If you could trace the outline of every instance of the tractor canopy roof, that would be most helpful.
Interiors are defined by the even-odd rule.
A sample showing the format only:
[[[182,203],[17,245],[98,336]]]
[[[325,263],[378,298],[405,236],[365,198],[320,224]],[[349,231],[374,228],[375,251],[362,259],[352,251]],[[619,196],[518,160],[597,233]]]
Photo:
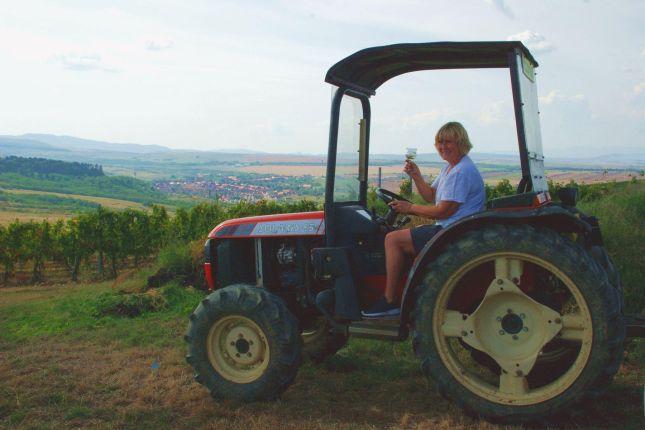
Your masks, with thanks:
[[[325,82],[339,86],[343,86],[367,94],[374,95],[377,88],[390,79],[402,74],[415,71],[439,69],[483,68],[500,68],[509,67],[509,53],[521,48],[525,57],[531,61],[536,68],[538,64],[528,50],[520,41],[502,41],[500,42],[445,42],[396,44],[365,49],[357,52],[343,59],[329,69],[325,78]]]

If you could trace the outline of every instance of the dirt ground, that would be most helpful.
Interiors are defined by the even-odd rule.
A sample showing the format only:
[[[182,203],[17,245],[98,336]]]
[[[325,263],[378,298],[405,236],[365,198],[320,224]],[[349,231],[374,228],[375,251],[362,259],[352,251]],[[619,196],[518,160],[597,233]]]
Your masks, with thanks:
[[[393,428],[438,429],[495,429],[503,427],[466,417],[457,408],[434,393],[417,371],[375,382],[365,376],[365,369],[340,356],[321,367],[306,366],[280,401],[242,405],[215,401],[194,381],[180,349],[120,348],[115,345],[61,342],[51,339],[7,350],[3,348],[0,372],[3,376],[1,410],[13,410],[7,427],[26,428],[101,428],[312,429]],[[631,376],[633,369],[624,368],[599,409],[597,404],[586,404],[574,417],[563,423],[563,428],[637,428],[638,422],[631,414],[642,414]],[[161,364],[158,370],[150,369],[153,362]]]

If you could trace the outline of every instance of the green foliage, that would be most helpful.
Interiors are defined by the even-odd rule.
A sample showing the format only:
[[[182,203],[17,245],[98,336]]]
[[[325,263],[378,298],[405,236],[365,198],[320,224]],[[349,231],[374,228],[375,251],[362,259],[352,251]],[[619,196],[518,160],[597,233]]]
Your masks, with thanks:
[[[172,242],[159,251],[157,258],[157,265],[162,268],[164,268],[172,277],[182,277],[190,274],[192,270],[192,259],[190,249],[187,243],[176,242]]]
[[[254,203],[242,202],[226,206],[219,203],[202,203],[187,209],[179,208],[172,219],[164,207],[153,205],[150,213],[132,209],[121,211],[108,210],[101,206],[67,221],[60,221],[52,225],[46,221],[40,223],[15,221],[6,227],[0,227],[0,264],[4,270],[3,281],[7,283],[15,270],[16,265],[33,264],[33,280],[38,283],[44,279],[44,262],[56,261],[68,269],[72,281],[77,281],[82,262],[95,259],[98,276],[116,277],[120,269],[131,260],[136,268],[141,261],[160,252],[159,265],[174,276],[181,276],[194,282],[194,253],[188,243],[195,240],[202,241],[209,231],[224,220],[248,216],[320,210],[319,204],[309,200],[281,203],[263,200]]]
[[[147,295],[154,295],[155,299],[139,298],[147,294],[128,295],[116,292],[106,283],[82,285],[74,288],[63,287],[50,293],[45,291],[42,298],[24,301],[13,304],[3,304],[0,314],[0,342],[19,342],[32,338],[55,335],[59,335],[76,339],[95,339],[99,337],[105,341],[116,341],[128,345],[180,345],[185,318],[199,303],[203,297],[203,293],[194,289],[182,287],[177,282],[172,282]],[[110,313],[110,305],[121,302],[138,305],[141,312],[132,317],[125,313]],[[180,319],[181,325],[176,324]]]
[[[645,277],[645,253],[642,248],[645,241],[645,182],[640,181],[636,183],[620,183],[598,184],[591,187],[593,192],[585,194],[578,206],[580,210],[587,214],[596,216],[599,220],[605,246],[620,273],[624,289],[626,312],[641,312],[645,307],[645,296],[643,292],[642,281]],[[597,192],[603,193],[601,197],[597,197]]]
[[[599,200],[611,195],[615,192],[622,189],[627,184],[625,183],[608,182],[591,184],[577,183],[572,180],[565,184],[552,182],[550,179],[548,182],[549,192],[553,199],[557,201],[558,199],[558,192],[564,188],[574,188],[578,190],[578,202],[591,202]],[[632,177],[632,183],[636,184],[638,181],[634,182]]]
[[[494,186],[488,185],[490,184],[485,184],[486,199],[488,200],[501,197],[508,196],[515,194],[515,188],[508,179],[502,179]]]
[[[404,178],[401,182],[399,190],[399,194],[403,197],[407,198],[411,196],[413,191],[412,182],[413,181],[409,178]]]
[[[165,297],[154,290],[144,293],[124,293],[106,292],[99,295],[96,300],[95,305],[95,316],[100,317],[109,315],[118,316],[135,317],[144,313],[162,310],[168,308],[168,302]]]

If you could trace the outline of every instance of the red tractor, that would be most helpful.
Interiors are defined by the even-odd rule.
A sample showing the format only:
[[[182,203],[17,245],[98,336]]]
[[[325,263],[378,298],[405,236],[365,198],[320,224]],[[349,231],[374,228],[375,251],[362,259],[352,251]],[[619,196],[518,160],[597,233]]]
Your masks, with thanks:
[[[410,336],[422,370],[440,392],[467,411],[486,418],[515,422],[538,420],[602,393],[620,367],[626,333],[619,275],[604,249],[597,220],[575,209],[575,189],[562,190],[559,204],[551,201],[544,172],[534,68],[538,64],[521,42],[443,42],[383,46],[362,50],[336,63],[327,73],[325,81],[338,87],[332,100],[324,211],[231,219],[212,229],[205,246],[205,274],[212,291],[189,317],[187,360],[194,369],[196,381],[206,386],[214,397],[247,401],[275,399],[293,382],[303,355],[317,362],[341,349],[350,336],[403,341]],[[384,235],[404,224],[392,210],[383,217],[367,209],[370,124],[370,97],[387,80],[412,71],[467,68],[509,68],[522,174],[515,195],[488,201],[486,210],[467,217],[440,231],[415,258],[401,286],[401,319],[364,320],[360,313],[382,295],[385,284]],[[403,197],[379,189],[376,194],[386,202]],[[342,152],[343,169],[336,170]]]

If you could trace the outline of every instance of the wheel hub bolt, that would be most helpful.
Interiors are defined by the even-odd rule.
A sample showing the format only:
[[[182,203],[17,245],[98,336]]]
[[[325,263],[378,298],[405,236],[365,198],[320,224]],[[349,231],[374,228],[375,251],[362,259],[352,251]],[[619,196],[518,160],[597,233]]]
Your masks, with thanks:
[[[233,341],[231,342],[230,343],[231,346],[235,346],[235,342]]]
[[[518,336],[516,335],[514,335],[512,336],[513,340],[518,340]]]
[[[556,318],[555,321],[556,324],[561,324],[562,320],[560,318]]]
[[[462,331],[461,334],[461,335],[465,337],[469,334],[465,331]]]
[[[234,354],[237,355],[235,356],[239,358],[240,356],[240,354],[239,353]]]
[[[525,319],[526,317],[527,316],[523,313],[520,313],[519,315],[521,319]]]
[[[249,340],[248,343],[249,341],[249,345],[253,345],[253,341]]]
[[[497,282],[498,285],[501,285],[505,282],[501,279],[498,279]]]
[[[505,331],[503,330],[499,330],[499,334],[502,335],[506,334],[505,333]]]
[[[523,331],[526,332],[530,331],[529,330],[529,328],[527,327],[523,327]]]
[[[513,310],[509,308],[507,309],[507,313],[512,314],[513,312]]]
[[[518,278],[516,277],[515,276],[512,280],[514,284],[519,285],[519,281],[520,282]]]
[[[248,357],[252,357],[252,355],[250,352],[248,353],[247,354]]]
[[[496,320],[497,322],[501,322],[502,321],[502,317],[498,316],[497,315]]]
[[[516,373],[517,376],[519,377],[523,376],[523,372],[521,370],[517,370]]]

